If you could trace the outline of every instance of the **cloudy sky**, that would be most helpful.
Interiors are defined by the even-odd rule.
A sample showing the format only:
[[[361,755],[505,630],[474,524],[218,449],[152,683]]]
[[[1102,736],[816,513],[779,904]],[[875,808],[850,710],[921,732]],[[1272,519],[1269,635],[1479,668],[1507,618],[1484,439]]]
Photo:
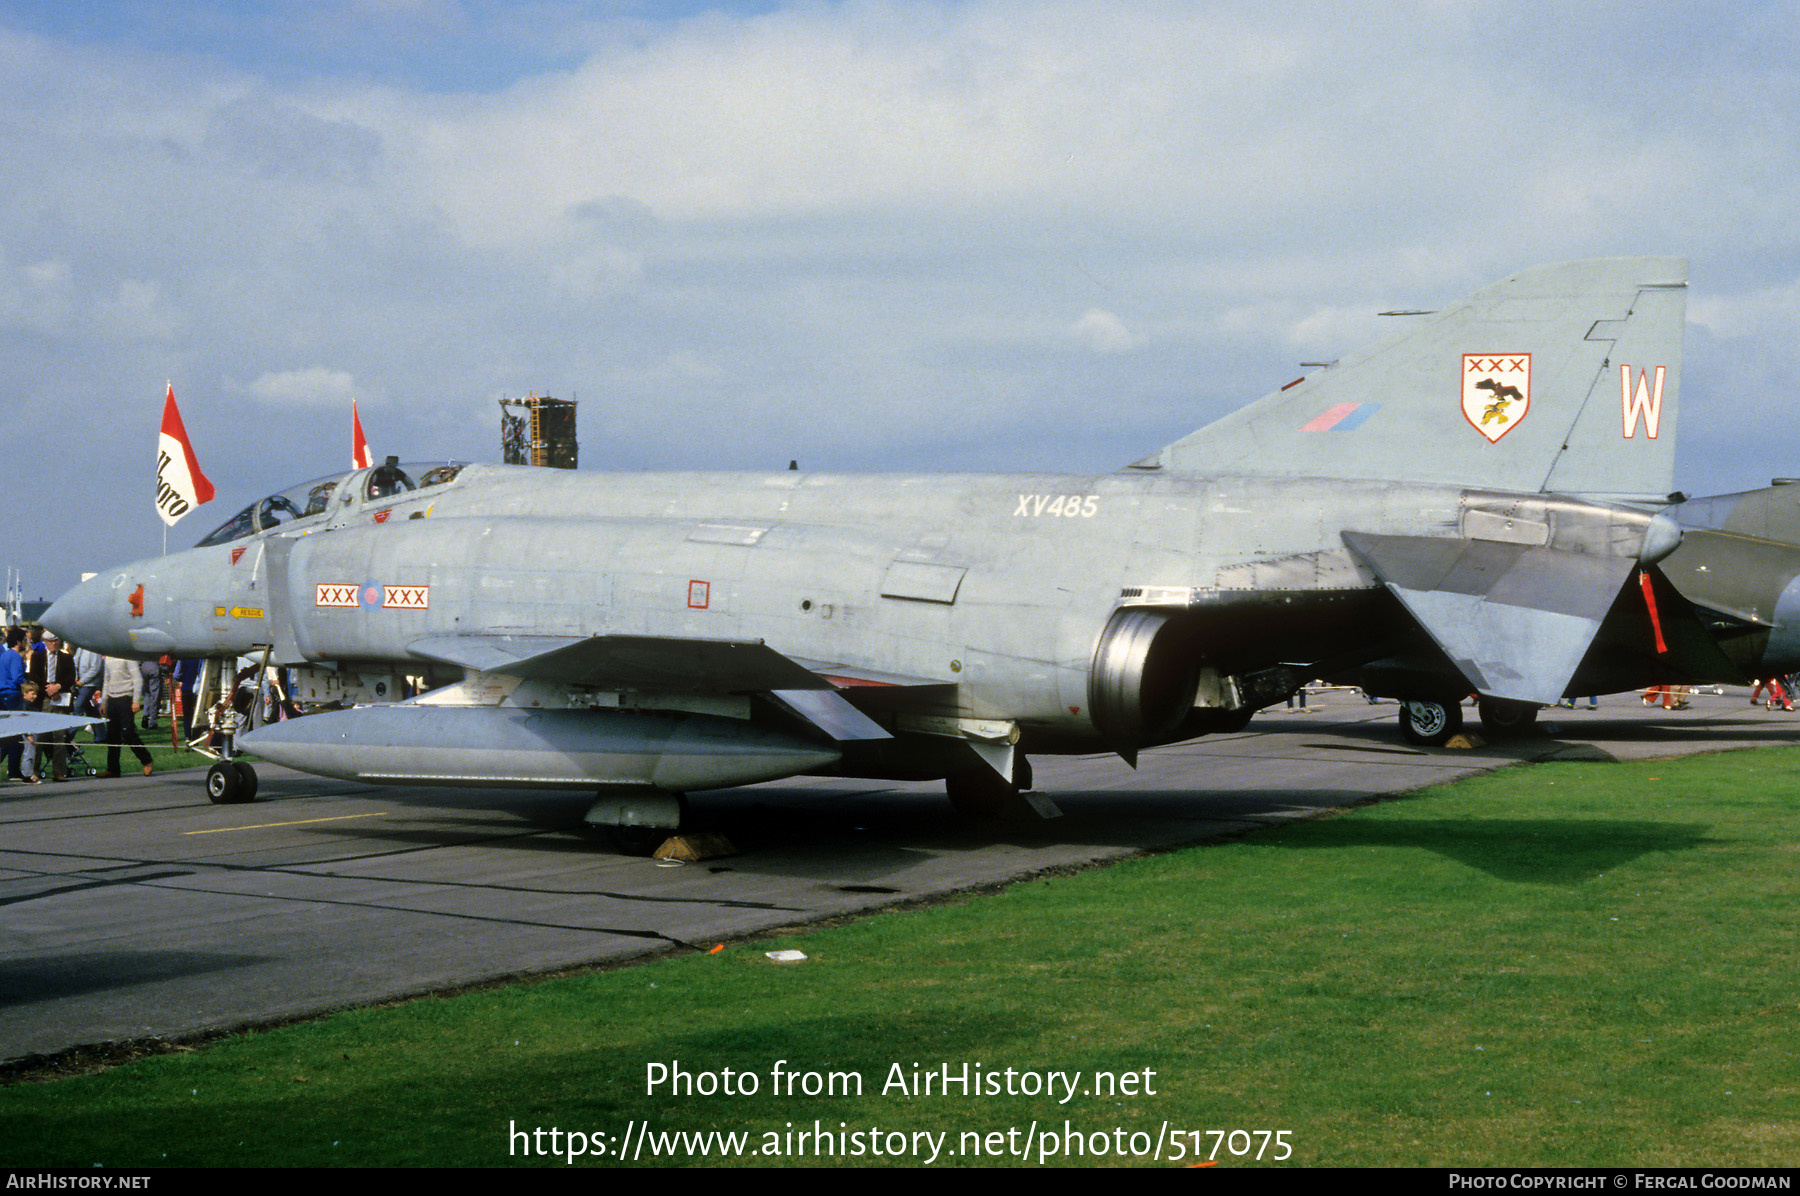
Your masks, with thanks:
[[[308,5],[120,0],[49,4],[0,1],[0,407],[10,431],[4,563],[24,570],[26,597],[53,596],[87,570],[161,550],[153,502],[155,433],[168,380],[220,498],[169,533],[184,548],[253,496],[346,466],[352,395],[377,453],[498,460],[498,398],[545,392],[579,399],[583,468],[762,468],[1101,471],[1118,466],[1381,334],[1379,309],[1438,305],[1527,265],[1580,256],[1666,252],[1692,258],[1679,485],[1695,494],[1748,488],[1800,470],[1800,428],[1788,366],[1800,342],[1800,12],[1796,2],[1717,5],[1426,3],[830,2],[323,0]]]

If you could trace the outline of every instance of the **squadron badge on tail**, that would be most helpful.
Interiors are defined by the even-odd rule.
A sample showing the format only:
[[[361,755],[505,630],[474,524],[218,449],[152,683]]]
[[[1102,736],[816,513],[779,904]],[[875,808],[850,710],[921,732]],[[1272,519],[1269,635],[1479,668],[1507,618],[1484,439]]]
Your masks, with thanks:
[[[1496,442],[1523,419],[1530,407],[1530,354],[1463,354],[1462,359],[1462,408],[1470,424],[1491,442]]]

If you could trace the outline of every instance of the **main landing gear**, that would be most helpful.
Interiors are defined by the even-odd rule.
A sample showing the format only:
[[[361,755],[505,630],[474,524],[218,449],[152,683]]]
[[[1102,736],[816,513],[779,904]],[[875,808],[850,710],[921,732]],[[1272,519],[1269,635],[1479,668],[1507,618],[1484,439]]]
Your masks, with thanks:
[[[1484,697],[1478,700],[1478,708],[1483,727],[1491,739],[1517,738],[1530,734],[1534,727],[1541,708],[1533,703]]]
[[[1459,702],[1430,699],[1408,699],[1401,702],[1399,719],[1401,731],[1408,742],[1421,746],[1442,746],[1462,729],[1464,720]],[[1491,740],[1514,739],[1530,734],[1535,726],[1540,707],[1528,702],[1482,697],[1477,704],[1483,729]]]
[[[679,833],[688,816],[688,804],[685,794],[652,790],[625,789],[613,792],[601,792],[584,816],[584,822],[619,854],[648,857],[668,838]]]
[[[977,821],[992,821],[1000,818],[1016,804],[1020,795],[1031,790],[1033,783],[1032,767],[1023,753],[1015,752],[1013,756],[1013,777],[1009,780],[990,768],[978,767],[949,775],[945,781],[947,795],[954,809],[965,818]]]
[[[215,804],[237,804],[253,802],[257,789],[257,779],[255,771],[249,764],[233,760],[223,759],[214,763],[208,771],[205,782],[208,797]]]
[[[1406,699],[1400,703],[1399,723],[1402,734],[1406,741],[1418,746],[1440,747],[1463,728],[1463,715],[1458,702],[1432,699]]]

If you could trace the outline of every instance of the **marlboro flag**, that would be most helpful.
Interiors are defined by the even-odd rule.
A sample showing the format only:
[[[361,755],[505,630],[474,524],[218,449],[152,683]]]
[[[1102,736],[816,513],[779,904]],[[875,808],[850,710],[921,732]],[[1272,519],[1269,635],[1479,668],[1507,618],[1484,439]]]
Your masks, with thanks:
[[[372,459],[357,410],[356,402],[353,398],[352,417],[352,459],[351,464],[353,469],[368,468],[372,463]]]
[[[215,494],[213,486],[200,469],[178,410],[171,383],[167,391],[158,444],[156,502],[157,512],[166,525],[172,525],[197,506],[211,500]]]

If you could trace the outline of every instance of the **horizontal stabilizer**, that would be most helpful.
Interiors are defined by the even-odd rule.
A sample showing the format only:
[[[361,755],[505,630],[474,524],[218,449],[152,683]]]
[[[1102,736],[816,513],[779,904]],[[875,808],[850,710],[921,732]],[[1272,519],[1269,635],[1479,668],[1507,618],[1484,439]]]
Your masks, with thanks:
[[[1635,560],[1498,542],[1346,532],[1343,540],[1362,558],[1481,695],[1549,705],[1559,700],[1635,564]]]
[[[758,640],[729,640],[631,635],[607,635],[582,638],[547,636],[489,635],[432,637],[408,644],[408,650],[417,656],[470,669],[559,684],[668,693],[739,694],[783,690],[828,689],[830,683]]]

